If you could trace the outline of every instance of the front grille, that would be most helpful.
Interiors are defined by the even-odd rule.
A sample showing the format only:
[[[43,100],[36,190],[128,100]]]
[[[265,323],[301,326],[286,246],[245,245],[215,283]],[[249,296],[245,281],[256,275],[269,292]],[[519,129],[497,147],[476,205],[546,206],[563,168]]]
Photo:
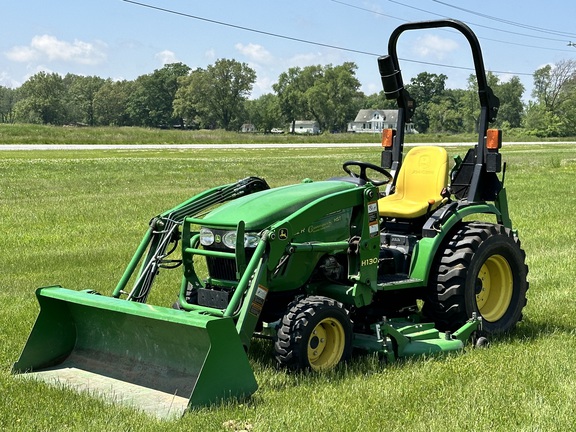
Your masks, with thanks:
[[[208,272],[211,278],[226,281],[238,281],[236,274],[237,270],[235,259],[206,256],[206,260]],[[233,253],[235,250],[226,247],[222,241],[217,240],[209,246],[204,246],[204,249],[214,251]],[[212,229],[216,238],[223,238],[226,233],[231,231],[229,230]],[[255,251],[254,247],[245,249],[246,261],[249,262]]]
[[[208,270],[210,277],[215,279],[226,280],[236,280],[236,265],[234,260],[222,258],[212,257],[206,257]]]
[[[211,278],[222,280],[235,281],[237,280],[236,274],[237,272],[236,263],[234,259],[230,259],[215,257],[206,257],[208,271]],[[249,262],[253,255],[255,250],[253,249],[245,249],[246,261]],[[223,251],[223,248],[206,247],[206,249]],[[230,251],[228,248],[226,251]]]

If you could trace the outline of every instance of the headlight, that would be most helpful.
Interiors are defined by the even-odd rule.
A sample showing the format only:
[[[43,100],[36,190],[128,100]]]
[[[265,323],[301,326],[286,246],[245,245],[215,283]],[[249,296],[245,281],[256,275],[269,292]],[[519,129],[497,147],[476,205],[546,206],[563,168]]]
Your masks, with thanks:
[[[245,236],[244,246],[247,248],[256,248],[260,240],[260,238],[257,234],[253,233],[246,233]]]
[[[200,243],[204,246],[209,246],[213,244],[215,238],[214,234],[210,229],[206,228],[201,228],[200,231]]]
[[[225,246],[231,249],[235,249],[236,245],[237,235],[235,231],[230,231],[223,235],[222,240]],[[257,245],[260,239],[258,235],[254,233],[246,233],[244,237],[244,247],[249,248],[255,248]]]
[[[237,235],[235,231],[225,233],[222,238],[222,243],[223,241],[224,245],[231,249],[235,249],[236,245],[236,241]]]

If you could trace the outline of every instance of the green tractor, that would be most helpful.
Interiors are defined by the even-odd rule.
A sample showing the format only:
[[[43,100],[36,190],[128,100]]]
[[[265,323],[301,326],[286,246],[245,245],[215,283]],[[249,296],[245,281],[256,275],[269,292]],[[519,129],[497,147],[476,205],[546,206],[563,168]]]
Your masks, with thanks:
[[[377,59],[385,94],[398,103],[398,128],[383,131],[381,166],[357,161],[344,162],[344,176],[321,181],[305,180],[298,184],[272,188],[261,178],[252,177],[210,189],[153,218],[142,241],[111,296],[53,286],[37,289],[40,313],[13,372],[94,392],[164,417],[229,398],[248,396],[258,388],[247,354],[253,337],[272,339],[277,363],[293,370],[326,370],[350,358],[354,349],[379,353],[386,362],[405,357],[461,350],[467,342],[482,346],[490,335],[511,330],[521,318],[528,288],[525,255],[509,216],[500,150],[502,133],[487,126],[497,115],[499,102],[487,84],[480,46],[473,32],[461,22],[444,20],[403,24],[390,35],[388,54]],[[445,148],[433,146],[414,147],[403,156],[405,126],[414,113],[415,103],[404,87],[396,52],[397,38],[407,30],[449,27],[460,31],[469,41],[475,66],[481,111],[478,142],[451,166]],[[184,269],[175,305],[158,306],[146,303],[158,271],[176,267]]]

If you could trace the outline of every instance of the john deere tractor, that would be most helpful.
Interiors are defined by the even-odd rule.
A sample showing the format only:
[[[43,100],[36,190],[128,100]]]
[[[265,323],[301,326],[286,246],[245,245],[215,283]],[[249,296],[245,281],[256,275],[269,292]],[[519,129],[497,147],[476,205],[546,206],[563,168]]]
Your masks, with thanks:
[[[381,165],[347,160],[339,177],[272,188],[262,178],[252,177],[210,189],[153,218],[143,239],[111,296],[53,286],[36,290],[41,310],[27,343],[12,371],[74,387],[93,389],[96,393],[166,416],[232,397],[248,396],[258,388],[247,355],[253,337],[270,338],[277,363],[290,369],[327,370],[350,358],[354,349],[379,353],[385,361],[417,355],[461,350],[466,343],[483,344],[491,334],[510,331],[521,318],[528,288],[525,255],[509,216],[501,154],[502,133],[487,126],[496,118],[500,102],[488,86],[480,46],[473,32],[461,22],[445,20],[400,25],[390,36],[388,54],[377,59],[386,98],[398,102],[397,129],[383,131]],[[417,105],[403,85],[395,44],[404,31],[447,27],[458,30],[469,41],[477,78],[480,108],[478,142],[451,163],[444,147],[416,145],[404,154],[404,131]],[[156,306],[146,303],[158,272],[180,267],[183,273],[175,305]]]

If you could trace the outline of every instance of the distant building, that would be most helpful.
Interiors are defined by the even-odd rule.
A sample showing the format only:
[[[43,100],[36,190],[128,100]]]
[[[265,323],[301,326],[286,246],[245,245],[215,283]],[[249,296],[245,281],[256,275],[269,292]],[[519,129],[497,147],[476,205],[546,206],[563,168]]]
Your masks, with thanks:
[[[319,126],[317,122],[312,120],[296,120],[294,123],[294,128],[293,133],[302,134],[319,134],[320,132]]]
[[[354,120],[348,124],[347,132],[366,133],[381,133],[383,129],[397,129],[397,122],[398,110],[361,109]],[[405,128],[405,133],[418,133],[414,128],[413,123],[406,123]]]
[[[253,124],[249,123],[244,123],[241,127],[241,132],[244,133],[251,133],[256,132],[256,128]]]

